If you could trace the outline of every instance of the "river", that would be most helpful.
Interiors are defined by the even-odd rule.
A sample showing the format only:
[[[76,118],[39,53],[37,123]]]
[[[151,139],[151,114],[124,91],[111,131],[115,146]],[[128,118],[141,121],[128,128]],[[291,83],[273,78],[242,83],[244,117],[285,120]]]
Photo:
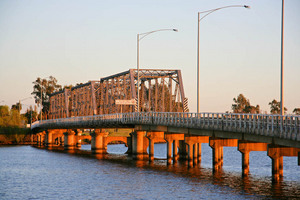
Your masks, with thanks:
[[[82,145],[82,151],[71,152],[41,149],[29,146],[6,146],[0,147],[0,199],[8,200],[15,199],[139,199],[265,199],[295,199],[300,198],[300,166],[297,166],[297,157],[284,157],[284,179],[278,183],[273,183],[271,176],[271,160],[265,152],[250,152],[250,175],[246,178],[241,177],[241,155],[235,148],[229,147],[224,148],[224,169],[217,173],[212,174],[211,148],[206,144],[202,144],[202,160],[200,164],[190,169],[183,161],[173,165],[166,165],[166,144],[155,144],[155,161],[151,164],[147,161],[135,161],[123,154],[128,149],[123,145],[108,145],[108,155],[104,157],[90,155],[90,145]]]

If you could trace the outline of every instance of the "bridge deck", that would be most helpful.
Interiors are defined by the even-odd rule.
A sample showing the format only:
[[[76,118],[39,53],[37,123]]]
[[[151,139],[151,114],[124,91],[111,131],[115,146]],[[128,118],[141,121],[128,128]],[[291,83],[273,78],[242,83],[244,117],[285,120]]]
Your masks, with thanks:
[[[175,113],[142,112],[138,113],[124,113],[100,115],[66,118],[46,120],[41,122],[37,122],[32,125],[32,130],[41,129],[58,129],[93,128],[135,128],[138,130],[153,130],[178,133],[184,133],[194,135],[201,135],[218,137],[223,138],[241,139],[258,142],[262,142],[300,148],[300,116],[289,116],[250,114],[211,113]]]

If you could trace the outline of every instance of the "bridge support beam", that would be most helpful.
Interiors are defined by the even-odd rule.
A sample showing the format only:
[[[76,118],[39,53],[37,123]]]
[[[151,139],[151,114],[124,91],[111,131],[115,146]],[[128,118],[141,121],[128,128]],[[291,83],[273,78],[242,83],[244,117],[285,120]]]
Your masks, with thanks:
[[[81,148],[81,140],[82,130],[78,129],[74,132],[76,132],[75,137],[76,135],[76,148],[79,149]]]
[[[242,175],[244,176],[248,176],[249,172],[249,155],[251,151],[267,151],[267,143],[258,143],[246,141],[240,141],[242,140],[238,141],[238,149],[242,154]]]
[[[299,148],[285,147],[269,144],[268,147],[268,155],[272,160],[272,177],[274,181],[279,181],[282,179],[283,175],[283,156],[298,156],[300,151],[300,149]]]
[[[201,162],[201,144],[204,143],[208,143],[209,141],[209,137],[207,136],[185,136],[184,141],[188,146],[188,163],[189,167],[193,166],[194,163],[195,165],[199,162]]]
[[[46,141],[45,139],[45,144],[48,149],[51,149],[53,146],[53,135],[54,131],[52,130],[47,130],[46,133],[45,137]]]
[[[127,137],[127,143],[128,149],[126,153],[124,154],[132,155],[133,152],[132,147],[132,133],[130,133],[130,137]]]
[[[40,146],[40,139],[41,141],[40,137],[40,133],[37,133],[36,136],[37,137],[36,146]]]
[[[46,132],[44,131],[37,134],[37,146],[41,147],[42,146],[44,145],[45,140],[45,136]]]
[[[158,142],[165,142],[164,137],[164,132],[160,132],[148,131],[146,134],[146,138],[148,138],[149,142],[149,160],[151,163],[154,159],[154,144]]]
[[[173,163],[174,163],[178,160],[179,156],[178,152],[179,142],[180,141],[184,141],[184,134],[166,133],[164,136],[164,138],[167,142],[167,163],[170,164],[171,164],[172,160],[172,147],[173,149]]]
[[[66,130],[68,131],[64,133],[64,149],[67,150],[71,150],[75,149],[75,133],[74,131],[69,129],[70,130]]]
[[[179,159],[182,160],[187,160],[188,150],[188,145],[184,142],[186,141],[181,141],[180,139],[179,144]]]
[[[108,133],[101,129],[94,129],[96,130],[92,133],[91,134],[91,149],[93,154],[106,154],[107,152],[107,150],[105,144],[105,140],[108,134]]]
[[[52,140],[53,142],[52,143],[56,145],[62,145],[60,146],[64,145],[64,132],[68,132],[67,131],[66,129],[55,129],[54,131],[53,129]]]
[[[148,145],[147,142],[148,139],[145,137],[146,133],[145,131],[136,131],[132,133],[132,147],[133,159],[140,160],[142,160],[146,158],[147,154],[147,149]]]
[[[210,137],[209,140],[209,146],[212,148],[213,152],[213,171],[218,171],[223,165],[223,148],[224,146],[231,147],[237,147],[238,145],[238,140],[236,139],[228,139],[216,138]]]

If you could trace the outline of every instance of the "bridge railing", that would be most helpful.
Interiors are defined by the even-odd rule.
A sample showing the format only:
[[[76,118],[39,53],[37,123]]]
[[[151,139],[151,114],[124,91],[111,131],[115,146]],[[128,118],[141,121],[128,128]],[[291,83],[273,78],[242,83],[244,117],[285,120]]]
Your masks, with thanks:
[[[271,136],[293,140],[300,141],[300,116],[290,115],[281,116],[277,115],[249,114],[227,113],[185,113],[163,112],[140,112],[138,113],[121,113],[101,115],[87,116],[65,118],[46,120],[32,124],[32,129],[39,127],[42,128],[69,127],[85,127],[89,128],[105,126],[105,127],[119,125],[117,126],[132,125],[152,125],[171,126],[176,127],[201,129],[227,131],[230,132],[240,132],[258,135]]]

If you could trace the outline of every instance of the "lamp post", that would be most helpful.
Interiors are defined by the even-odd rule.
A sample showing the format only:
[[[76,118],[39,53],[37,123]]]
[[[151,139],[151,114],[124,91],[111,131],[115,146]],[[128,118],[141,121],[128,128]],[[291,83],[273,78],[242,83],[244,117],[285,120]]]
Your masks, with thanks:
[[[199,12],[198,13],[198,35],[197,40],[198,38],[197,45],[197,113],[200,113],[200,21],[207,16],[212,13],[219,10],[227,8],[235,7],[239,7],[250,8],[250,6],[244,5],[229,5],[231,6],[226,6],[218,8],[205,11]],[[205,13],[205,15],[204,16],[200,18],[200,15]]]
[[[139,75],[139,41],[146,37],[147,36],[153,33],[161,31],[173,31],[178,32],[178,30],[176,29],[158,29],[160,30],[156,30],[148,32],[137,34],[137,112],[141,111],[140,110],[139,99],[139,78],[140,80]],[[140,37],[141,36],[143,37]]]
[[[282,0],[282,13],[281,30],[281,75],[280,98],[280,115],[284,115],[284,0]]]

